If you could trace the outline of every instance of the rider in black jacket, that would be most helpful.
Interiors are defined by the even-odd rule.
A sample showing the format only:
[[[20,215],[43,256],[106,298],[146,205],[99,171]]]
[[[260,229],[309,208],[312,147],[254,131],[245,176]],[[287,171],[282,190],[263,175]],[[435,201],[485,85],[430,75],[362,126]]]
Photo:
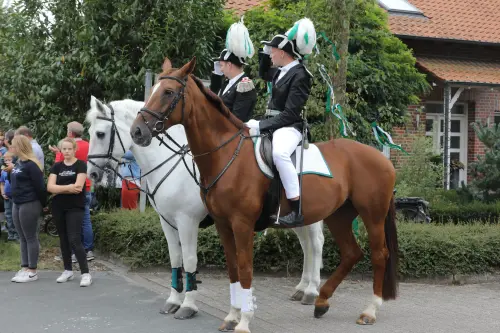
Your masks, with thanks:
[[[248,31],[241,21],[231,26],[227,38],[229,48],[222,51],[219,57],[214,59],[214,70],[211,76],[210,89],[215,93],[219,95],[228,109],[237,117],[244,122],[248,121],[251,117],[257,101],[257,94],[253,82],[243,71],[243,66],[246,65],[245,58],[249,58],[253,56],[253,47],[248,35]]]
[[[311,75],[302,62],[304,55],[311,53],[316,41],[316,34],[312,22],[305,18],[296,23],[286,34],[274,36],[272,40],[264,43],[264,52],[261,56],[261,63],[273,64],[280,69],[272,69],[261,66],[260,75],[264,80],[272,82],[273,87],[271,97],[266,110],[267,119],[259,121],[252,119],[246,123],[247,127],[273,132],[273,161],[280,175],[287,198],[293,210],[287,215],[278,219],[281,224],[289,227],[304,226],[303,216],[299,212],[299,206],[300,192],[297,171],[290,158],[302,139],[303,120],[302,111],[309,97],[312,83]]]

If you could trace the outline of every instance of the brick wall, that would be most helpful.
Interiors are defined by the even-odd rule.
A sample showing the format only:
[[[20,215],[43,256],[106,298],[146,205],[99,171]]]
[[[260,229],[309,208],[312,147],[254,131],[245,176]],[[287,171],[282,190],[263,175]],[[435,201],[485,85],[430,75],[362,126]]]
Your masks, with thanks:
[[[408,107],[408,111],[410,116],[410,120],[402,127],[395,127],[391,132],[393,139],[396,144],[400,144],[408,153],[411,153],[411,147],[413,142],[416,137],[421,136],[425,136],[425,132],[426,114],[423,112],[418,112],[422,105],[412,105]],[[391,150],[391,160],[397,170],[403,161],[409,157],[403,153],[396,150]],[[417,118],[419,114],[419,123],[417,128]]]
[[[489,117],[490,125],[494,125],[494,111],[500,111],[500,90],[497,89],[493,90],[490,88],[479,88],[481,89],[476,89],[474,102],[469,102],[469,108],[468,119],[469,125],[473,122],[487,123]],[[471,126],[469,126],[468,134],[468,163],[477,160],[477,156],[484,156],[484,145],[480,142]]]
[[[489,117],[490,124],[494,124],[494,116],[495,110],[500,112],[500,89],[493,89],[486,87],[474,88],[464,91],[458,100],[467,103],[468,107],[468,121],[467,164],[477,160],[477,156],[484,156],[484,146],[479,140],[470,124],[473,122],[481,122],[486,123]],[[408,111],[411,118],[404,127],[394,128],[391,133],[395,142],[402,145],[405,150],[411,153],[411,145],[416,136],[425,136],[425,128],[426,116],[425,112],[419,113],[416,111],[423,105],[425,105],[425,100],[421,100],[421,105],[412,105],[408,107]],[[407,156],[392,149],[391,154],[391,159],[397,169],[401,164],[407,157]],[[442,100],[442,87],[436,87],[425,99],[438,101]],[[417,114],[420,114],[419,128],[416,127]],[[452,88],[452,96],[456,90],[456,88]]]

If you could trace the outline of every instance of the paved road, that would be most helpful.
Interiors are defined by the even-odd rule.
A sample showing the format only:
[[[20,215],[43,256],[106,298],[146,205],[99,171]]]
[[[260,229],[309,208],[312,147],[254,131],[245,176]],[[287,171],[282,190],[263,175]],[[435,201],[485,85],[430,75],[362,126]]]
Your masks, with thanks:
[[[39,281],[23,284],[11,283],[12,272],[0,272],[0,333],[44,333],[87,332],[106,333],[110,332],[131,333],[147,333],[174,332],[205,333],[218,332],[216,328],[220,323],[219,319],[207,314],[201,314],[187,323],[182,321],[176,320],[172,317],[159,314],[158,310],[164,301],[163,297],[152,291],[129,281],[110,272],[94,272],[94,284],[88,288],[79,288],[79,277],[65,284],[58,284],[54,281],[60,273],[41,271]]]
[[[179,321],[170,316],[157,313],[168,294],[169,276],[164,273],[94,272],[94,285],[89,288],[79,288],[77,279],[64,285],[55,283],[57,272],[41,272],[39,281],[27,284],[10,283],[11,272],[0,272],[0,333],[37,332],[91,332],[150,333],[162,332],[215,333],[228,308],[228,283],[223,273],[213,274],[203,273],[198,276],[203,282],[199,287],[199,301],[200,313],[193,320]],[[290,302],[288,298],[297,282],[295,278],[257,277],[254,284],[258,305],[256,317],[251,326],[253,333],[311,333],[315,332],[426,333],[452,332],[457,333],[500,333],[500,282],[458,286],[434,285],[407,283],[400,284],[400,300],[385,303],[374,326],[367,327],[357,326],[354,322],[371,295],[371,283],[364,281],[346,281],[339,288],[328,312],[323,319],[314,319],[312,315],[313,307]]]
[[[251,328],[253,333],[330,333],[349,333],[354,332],[387,333],[500,333],[500,282],[459,286],[400,283],[400,299],[385,303],[378,314],[376,324],[372,326],[357,326],[355,321],[366,305],[372,294],[372,281],[344,281],[338,289],[330,303],[331,309],[322,319],[314,319],[313,314],[313,306],[305,306],[287,300],[298,280],[294,278],[258,277],[254,280],[255,293],[258,306],[256,317]],[[199,308],[221,319],[226,315],[229,299],[228,282],[224,274],[205,274],[198,274],[203,283],[199,289]],[[168,275],[163,273],[136,275],[141,278],[145,278],[160,285],[168,286],[170,280]]]

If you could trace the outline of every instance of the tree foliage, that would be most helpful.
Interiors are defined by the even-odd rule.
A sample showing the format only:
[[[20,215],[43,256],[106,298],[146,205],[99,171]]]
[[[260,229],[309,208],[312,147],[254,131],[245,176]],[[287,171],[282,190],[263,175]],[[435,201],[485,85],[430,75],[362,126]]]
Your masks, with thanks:
[[[371,132],[370,123],[375,120],[388,131],[395,126],[404,124],[407,120],[407,106],[419,102],[418,96],[427,92],[429,87],[424,75],[418,72],[415,66],[415,58],[405,44],[389,32],[387,15],[374,0],[356,0],[356,6],[350,18],[350,30],[347,60],[348,61],[346,91],[347,105],[342,105],[356,133],[356,140],[370,144],[374,144],[374,138]],[[309,1],[285,0],[274,0],[265,4],[268,8],[258,7],[245,13],[245,22],[256,47],[262,47],[260,41],[269,39],[277,33],[283,33],[292,26],[295,21],[305,16],[310,17],[314,22],[317,32],[326,32],[328,38],[333,39],[328,34],[332,12],[328,10],[328,0]],[[307,114],[309,122],[313,124],[313,132],[316,140],[328,139],[328,130],[325,125],[325,102],[326,86],[318,72],[317,64],[324,64],[329,71],[330,76],[334,77],[336,65],[332,56],[331,46],[321,37],[318,42],[320,53],[311,55],[305,63],[314,76],[312,93],[307,105]],[[256,111],[263,114],[268,96],[260,98]],[[257,77],[258,69],[256,56],[250,63],[251,74]],[[265,90],[263,82],[258,83],[263,97]]]
[[[473,128],[478,138],[484,145],[486,150],[484,156],[479,156],[477,161],[469,165],[469,172],[472,177],[472,181],[470,184],[470,189],[483,200],[487,202],[495,201],[500,199],[500,127],[497,123],[490,127],[484,124],[473,123]]]
[[[85,112],[88,108],[91,94],[105,101],[127,98],[144,100],[144,75],[147,68],[159,73],[165,55],[171,59],[175,67],[197,56],[197,75],[205,74],[211,66],[215,43],[223,21],[223,0],[186,1],[182,0],[157,1],[147,0],[94,0],[90,1],[68,0],[17,0],[11,8],[0,13],[0,117],[3,123],[15,127],[24,124],[33,128],[40,143],[46,145],[55,143],[66,134],[66,122],[73,120],[83,121]],[[53,14],[52,18],[46,16],[47,10]]]

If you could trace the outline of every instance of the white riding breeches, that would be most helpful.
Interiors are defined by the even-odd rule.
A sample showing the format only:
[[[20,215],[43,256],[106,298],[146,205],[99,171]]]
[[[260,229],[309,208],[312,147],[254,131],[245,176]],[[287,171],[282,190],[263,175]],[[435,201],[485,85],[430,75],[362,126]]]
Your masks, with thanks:
[[[273,134],[273,141],[272,139],[273,150],[272,154],[274,163],[280,175],[286,195],[287,199],[297,198],[300,194],[299,181],[296,169],[290,157],[295,151],[302,138],[302,134],[296,129],[292,127],[286,127],[276,130]]]

